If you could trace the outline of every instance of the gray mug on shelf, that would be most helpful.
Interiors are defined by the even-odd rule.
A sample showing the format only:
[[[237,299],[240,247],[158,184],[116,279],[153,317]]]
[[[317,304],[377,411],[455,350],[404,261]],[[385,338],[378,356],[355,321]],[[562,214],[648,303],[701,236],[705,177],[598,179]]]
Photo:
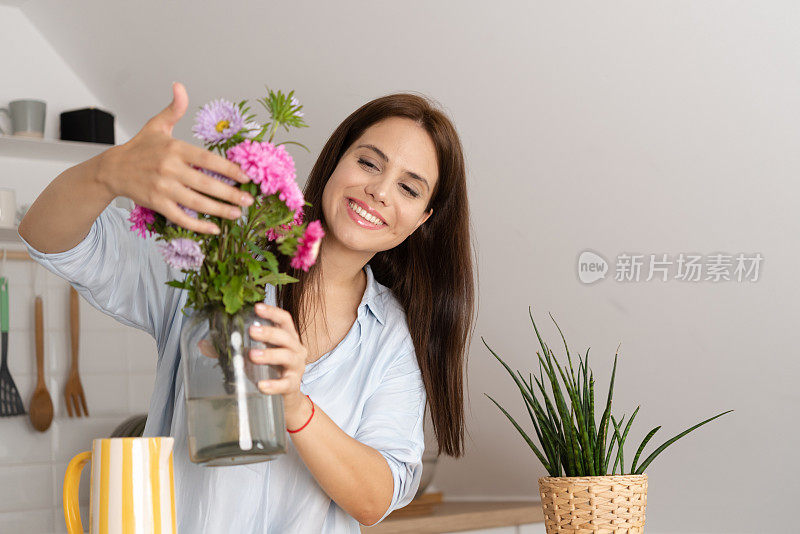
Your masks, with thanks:
[[[8,108],[0,108],[0,113],[4,113],[8,115],[11,121],[11,130],[10,135],[21,137],[39,138],[43,138],[44,134],[46,111],[46,102],[40,100],[26,99],[17,100],[11,101]],[[6,135],[10,134],[0,127],[0,133]]]

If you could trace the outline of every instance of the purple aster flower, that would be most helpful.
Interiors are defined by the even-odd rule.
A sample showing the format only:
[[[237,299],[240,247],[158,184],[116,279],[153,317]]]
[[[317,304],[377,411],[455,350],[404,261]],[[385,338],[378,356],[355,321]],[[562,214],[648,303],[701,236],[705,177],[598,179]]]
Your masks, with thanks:
[[[257,135],[261,130],[263,126],[256,122],[247,122],[244,126],[247,131],[243,132],[243,137],[251,139]]]
[[[197,218],[197,213],[196,211],[184,206],[180,204],[177,205],[188,215],[193,218]]]
[[[217,99],[207,104],[197,113],[195,123],[192,130],[195,137],[200,139],[207,143],[217,143],[229,139],[238,132],[244,125],[244,119],[237,105],[224,99]]]
[[[199,270],[203,263],[204,257],[199,245],[196,241],[188,238],[175,238],[168,242],[163,242],[159,243],[159,249],[166,262],[173,267],[182,270]]]
[[[221,174],[211,170],[192,165],[193,168],[202,172],[228,185],[234,185],[238,184],[238,182]]]
[[[292,106],[299,106],[300,104],[299,100],[294,96],[292,96],[291,103]],[[296,111],[295,110],[294,115],[301,117],[305,114],[304,113],[300,111]]]

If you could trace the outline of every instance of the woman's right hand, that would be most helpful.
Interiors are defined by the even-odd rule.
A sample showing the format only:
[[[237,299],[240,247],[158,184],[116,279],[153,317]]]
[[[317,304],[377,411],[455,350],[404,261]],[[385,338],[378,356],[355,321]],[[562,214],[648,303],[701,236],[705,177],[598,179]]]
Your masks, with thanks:
[[[173,82],[173,101],[158,114],[151,118],[131,140],[124,144],[112,147],[103,153],[100,176],[103,182],[115,196],[124,196],[143,206],[158,212],[177,225],[199,233],[219,233],[219,228],[211,222],[189,216],[178,204],[198,212],[229,219],[236,219],[242,214],[238,206],[246,207],[253,203],[252,196],[235,186],[228,185],[190,166],[192,165],[217,172],[243,184],[251,180],[238,165],[213,152],[171,137],[173,128],[185,112],[188,105],[188,97],[182,83]]]

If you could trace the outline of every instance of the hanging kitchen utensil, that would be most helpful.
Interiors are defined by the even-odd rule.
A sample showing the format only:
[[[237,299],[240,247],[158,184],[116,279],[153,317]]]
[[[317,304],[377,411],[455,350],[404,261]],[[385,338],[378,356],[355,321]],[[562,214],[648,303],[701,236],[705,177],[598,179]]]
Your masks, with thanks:
[[[81,417],[81,406],[83,409],[83,415],[88,416],[88,411],[84,393],[80,380],[78,368],[79,348],[79,307],[78,294],[74,287],[70,286],[70,321],[71,343],[71,367],[69,375],[64,391],[64,395],[69,416],[73,418],[73,405],[75,412],[75,416]]]
[[[0,416],[3,417],[26,414],[19,392],[11,375],[7,364],[8,354],[9,318],[9,304],[8,279],[4,277],[0,277],[0,330],[2,338],[1,342],[2,346],[2,363],[0,363]]]
[[[35,298],[35,335],[37,370],[37,384],[32,397],[29,408],[30,419],[35,429],[42,432],[48,430],[53,418],[53,404],[45,383],[44,374],[44,351],[43,328],[43,304],[41,295],[37,294]],[[34,265],[34,288],[36,279],[36,270]]]

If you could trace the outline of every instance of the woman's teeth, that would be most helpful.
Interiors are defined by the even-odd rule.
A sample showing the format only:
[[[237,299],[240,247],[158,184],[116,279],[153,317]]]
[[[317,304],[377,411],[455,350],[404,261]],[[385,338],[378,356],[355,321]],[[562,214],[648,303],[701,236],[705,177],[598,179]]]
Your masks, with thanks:
[[[365,210],[355,203],[349,200],[349,205],[351,209],[358,214],[363,218],[368,221],[374,224],[379,225],[385,224],[381,220],[365,211]]]

